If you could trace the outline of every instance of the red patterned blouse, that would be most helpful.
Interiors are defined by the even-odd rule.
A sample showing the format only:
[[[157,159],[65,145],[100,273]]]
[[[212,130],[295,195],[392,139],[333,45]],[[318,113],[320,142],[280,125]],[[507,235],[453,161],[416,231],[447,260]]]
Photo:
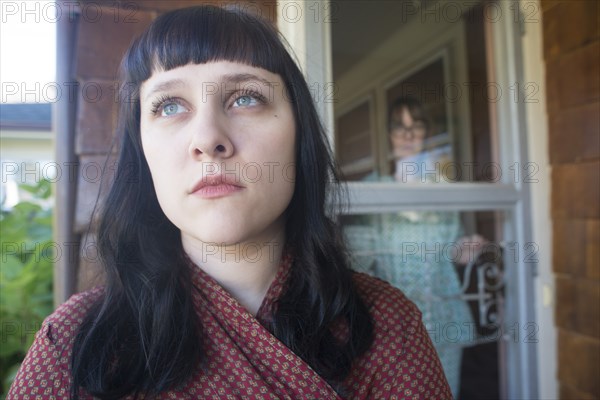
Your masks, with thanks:
[[[193,295],[197,311],[205,330],[203,338],[208,360],[208,369],[196,372],[185,388],[163,394],[160,399],[342,399],[331,386],[263,326],[283,288],[290,269],[290,259],[285,257],[256,317],[250,314],[215,281],[197,267],[193,277],[196,290]],[[345,382],[348,399],[451,399],[452,397],[436,352],[422,323],[420,311],[399,290],[380,280],[363,274],[355,274],[355,281],[359,292],[369,307],[374,321],[374,341],[370,349],[355,361],[351,372]],[[26,357],[8,394],[8,399],[67,399],[71,384],[70,361],[74,337],[85,313],[103,291],[98,288],[91,291],[74,295],[46,319]],[[90,395],[81,390],[81,399],[93,399]]]

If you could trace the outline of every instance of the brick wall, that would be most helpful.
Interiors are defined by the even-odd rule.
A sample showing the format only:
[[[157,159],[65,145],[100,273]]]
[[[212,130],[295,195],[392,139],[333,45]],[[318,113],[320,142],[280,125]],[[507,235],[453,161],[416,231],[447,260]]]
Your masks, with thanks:
[[[546,67],[548,116],[549,120],[549,156],[552,168],[553,269],[556,275],[556,322],[558,330],[558,376],[561,399],[600,399],[600,250],[600,42],[598,2],[585,0],[565,1],[542,1],[543,17],[544,53]]]
[[[110,173],[115,169],[109,168],[103,178],[100,173],[107,160],[114,134],[118,104],[115,99],[118,67],[122,56],[134,37],[138,36],[159,14],[169,10],[201,4],[222,4],[231,3],[250,12],[255,12],[275,22],[276,18],[275,2],[175,0],[151,0],[135,1],[91,0],[82,2],[80,6],[74,64],[75,78],[79,84],[79,98],[72,105],[76,110],[75,152],[79,160],[76,207],[73,211],[75,220],[73,229],[81,238],[80,252],[81,256],[78,268],[77,290],[81,291],[97,284],[102,279],[101,270],[96,262],[95,241],[94,237],[88,234],[91,216],[101,188],[104,194],[110,183]],[[114,159],[107,161],[109,166],[114,164]]]

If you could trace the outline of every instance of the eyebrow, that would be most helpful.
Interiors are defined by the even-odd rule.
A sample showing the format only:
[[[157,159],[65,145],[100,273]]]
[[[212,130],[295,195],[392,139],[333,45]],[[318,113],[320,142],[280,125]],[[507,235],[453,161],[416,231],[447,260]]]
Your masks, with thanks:
[[[180,79],[173,79],[163,82],[161,82],[154,86],[150,92],[146,95],[145,100],[147,101],[150,97],[156,93],[172,90],[177,88],[181,88],[186,86],[185,82]]]
[[[232,83],[237,84],[246,82],[251,81],[258,81],[274,89],[274,83],[268,80],[253,74],[247,73],[241,73],[239,74],[227,74],[222,77],[222,80],[227,83]]]
[[[268,80],[253,74],[247,73],[242,73],[238,74],[227,74],[222,76],[220,80],[225,83],[239,84],[251,81],[258,81],[271,88],[275,87],[274,83]],[[186,86],[186,81],[179,79],[174,79],[163,82],[161,82],[154,86],[144,99],[147,100],[156,93],[182,88]]]

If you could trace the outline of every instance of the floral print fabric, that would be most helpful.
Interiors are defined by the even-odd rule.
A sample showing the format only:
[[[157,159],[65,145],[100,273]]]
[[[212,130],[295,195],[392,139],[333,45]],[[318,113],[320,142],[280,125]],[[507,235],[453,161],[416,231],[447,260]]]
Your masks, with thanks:
[[[215,281],[198,268],[194,268],[193,278],[195,289],[193,296],[196,308],[203,326],[203,344],[208,362],[203,369],[198,369],[183,388],[160,394],[159,399],[342,399],[340,395],[307,364],[270,333],[265,326],[285,285],[292,263],[290,256],[285,256],[256,317],[248,312]],[[344,382],[344,397],[350,399],[451,399],[451,394],[435,350],[422,324],[420,311],[399,290],[380,280],[357,272],[355,283],[360,294],[369,307],[374,321],[374,341],[370,349],[355,361],[351,372]],[[46,319],[26,357],[8,394],[8,399],[67,399],[71,385],[70,362],[74,338],[78,327],[90,306],[102,293],[102,288],[74,295]],[[80,389],[81,398],[86,400],[94,398]]]

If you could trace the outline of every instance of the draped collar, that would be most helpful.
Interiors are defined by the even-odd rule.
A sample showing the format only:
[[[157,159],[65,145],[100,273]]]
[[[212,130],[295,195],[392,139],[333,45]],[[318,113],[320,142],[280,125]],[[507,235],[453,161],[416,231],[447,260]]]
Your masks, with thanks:
[[[260,306],[256,318],[248,311],[220,285],[200,268],[194,265],[192,275],[193,284],[195,289],[193,295],[194,303],[203,326],[203,337],[208,359],[208,368],[198,379],[206,385],[217,385],[216,381],[223,382],[223,393],[235,393],[237,386],[242,385],[245,393],[261,393],[260,397],[240,396],[251,398],[279,398],[283,399],[306,398],[315,398],[333,400],[341,399],[332,387],[303,360],[272,334],[269,327],[278,300],[285,289],[292,267],[292,256],[285,250],[275,276]],[[235,380],[228,382],[235,376]]]
[[[213,312],[225,313],[234,318],[240,317],[244,319],[252,318],[256,318],[263,326],[267,326],[274,313],[277,301],[283,292],[292,268],[292,256],[288,248],[282,254],[282,258],[278,265],[276,274],[266,293],[255,317],[248,311],[215,280],[198,266],[188,259],[192,273],[192,279],[194,286],[197,290],[197,294],[202,298],[202,306],[207,307]]]

